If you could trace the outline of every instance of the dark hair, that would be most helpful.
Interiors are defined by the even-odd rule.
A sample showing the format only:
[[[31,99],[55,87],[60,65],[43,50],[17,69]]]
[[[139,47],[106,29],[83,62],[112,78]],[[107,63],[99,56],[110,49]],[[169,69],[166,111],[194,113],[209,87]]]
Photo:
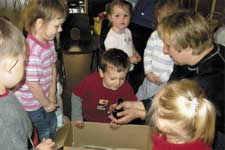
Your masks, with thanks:
[[[128,70],[130,66],[130,62],[129,58],[127,54],[121,50],[119,49],[114,48],[110,49],[104,52],[101,58],[100,68],[104,73],[109,66],[109,64],[110,64],[117,68],[117,72],[126,71]]]
[[[108,16],[109,15],[112,13],[114,6],[120,6],[124,8],[124,7],[128,9],[129,13],[132,14],[133,8],[131,3],[125,0],[113,0],[112,2],[107,4],[105,10],[106,8],[106,12]]]

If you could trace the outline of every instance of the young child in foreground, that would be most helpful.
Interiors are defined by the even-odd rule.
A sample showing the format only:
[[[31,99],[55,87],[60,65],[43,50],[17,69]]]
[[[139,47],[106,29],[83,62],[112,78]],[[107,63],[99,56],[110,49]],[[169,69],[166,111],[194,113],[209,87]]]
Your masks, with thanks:
[[[127,54],[121,50],[117,49],[110,49],[104,52],[101,59],[100,67],[99,72],[92,73],[80,82],[74,89],[72,95],[72,120],[75,120],[76,127],[82,128],[84,125],[83,121],[100,122],[108,123],[112,121],[108,118],[109,114],[107,113],[110,105],[117,102],[119,98],[126,100],[128,99],[132,101],[136,101],[137,99],[132,88],[128,82],[127,83],[126,78],[130,65],[129,58]]]
[[[160,38],[158,32],[155,30],[151,35],[149,39],[148,40],[147,45],[144,51],[144,69],[146,76],[142,84],[139,88],[137,93],[136,94],[138,100],[144,100],[151,97],[155,95],[160,88],[165,84],[166,84],[173,70],[173,67],[174,63],[170,56],[163,53],[163,46],[164,46],[163,42]],[[158,23],[164,18],[172,14],[179,9],[179,2],[176,0],[159,0],[156,5],[155,10],[155,16],[157,20]]]
[[[170,82],[159,91],[154,98],[153,102],[148,114],[149,123],[158,129],[159,133],[153,134],[153,150],[209,150],[211,149],[210,145],[212,144],[214,138],[215,124],[215,109],[213,105],[209,100],[205,99],[203,92],[200,88],[197,83],[191,80],[183,79],[184,80]]]
[[[133,63],[134,64],[136,64],[141,61],[141,58],[137,51],[135,49],[133,43],[131,32],[127,27],[129,24],[132,12],[132,6],[129,2],[121,0],[115,0],[108,4],[107,9],[107,14],[108,18],[112,25],[112,26],[108,33],[104,42],[105,48],[107,50],[111,48],[115,48],[123,50],[128,55],[130,59],[131,65],[130,71],[132,71],[134,67]]]
[[[0,133],[0,145],[2,150],[28,150],[28,140],[32,142],[31,137],[33,129],[32,124],[27,114],[22,106],[12,92],[8,90],[14,87],[22,80],[24,73],[24,69],[25,61],[27,56],[26,49],[26,43],[24,37],[20,31],[14,26],[9,22],[1,17],[0,18],[0,67],[1,71],[0,76]],[[46,139],[41,142],[35,149],[42,150],[52,150],[54,143],[50,139]]]
[[[65,19],[67,11],[63,1],[59,0],[32,0],[25,8],[23,14],[23,20],[25,29],[28,33],[27,38],[28,51],[29,55],[25,70],[25,81],[21,83],[21,87],[16,90],[15,94],[27,112],[32,121],[33,125],[37,128],[39,139],[48,138],[55,139],[56,135],[56,130],[57,122],[55,113],[56,105],[56,69],[55,64],[57,57],[55,49],[54,40],[56,34],[62,31],[61,25],[62,25]]]

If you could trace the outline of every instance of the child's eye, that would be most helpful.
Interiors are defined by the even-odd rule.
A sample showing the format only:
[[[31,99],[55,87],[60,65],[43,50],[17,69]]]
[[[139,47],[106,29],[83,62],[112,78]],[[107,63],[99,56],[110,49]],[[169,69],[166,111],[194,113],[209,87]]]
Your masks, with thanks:
[[[119,17],[119,15],[115,15],[115,17]]]
[[[126,14],[125,13],[124,17],[128,17],[130,15]]]
[[[126,79],[124,78],[120,78],[121,81],[124,81]]]

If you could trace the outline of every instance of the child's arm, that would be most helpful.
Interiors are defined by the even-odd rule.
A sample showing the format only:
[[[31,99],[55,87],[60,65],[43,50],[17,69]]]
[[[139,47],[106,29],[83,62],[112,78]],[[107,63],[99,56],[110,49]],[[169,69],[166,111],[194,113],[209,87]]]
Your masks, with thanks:
[[[56,80],[57,76],[56,70],[56,66],[55,63],[52,67],[53,72],[52,75],[52,83],[49,89],[48,93],[48,97],[51,103],[57,104],[56,103],[56,99],[57,101],[56,94],[56,88],[57,78]]]
[[[165,72],[161,74],[160,75],[160,82],[163,83],[167,82],[169,80],[170,76],[173,71],[173,66],[174,66],[172,62],[171,64],[167,66],[167,70],[165,70]]]
[[[157,85],[159,85],[161,83],[160,78],[160,77],[151,72],[147,74],[147,76],[148,80],[152,82]]]
[[[38,82],[33,82],[27,81],[27,86],[28,84],[29,89],[34,97],[34,98],[38,100],[43,107],[44,107],[45,111],[50,112],[54,111],[56,107],[56,104],[51,103],[48,98],[49,97],[46,97],[44,92],[42,88]]]
[[[155,32],[153,32],[149,39],[148,39],[146,47],[144,50],[143,60],[144,64],[144,70],[146,75],[148,75],[151,71],[152,73],[152,53],[155,48],[155,45],[153,44],[157,43],[155,41],[156,37],[155,39]]]
[[[71,113],[72,120],[75,120],[75,123],[76,127],[81,128],[85,125],[83,123],[82,108],[82,99],[78,96],[76,96],[73,92],[71,97],[72,111],[72,115]]]

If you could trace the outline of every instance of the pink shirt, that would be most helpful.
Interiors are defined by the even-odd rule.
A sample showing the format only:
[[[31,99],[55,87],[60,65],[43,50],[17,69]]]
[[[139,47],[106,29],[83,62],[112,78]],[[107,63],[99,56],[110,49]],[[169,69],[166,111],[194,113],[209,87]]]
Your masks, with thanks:
[[[25,73],[25,81],[20,84],[22,85],[20,88],[16,89],[15,94],[27,112],[28,111],[33,111],[38,109],[42,106],[41,105],[38,100],[35,99],[29,89],[27,83],[26,85],[26,81],[37,82],[40,84],[47,97],[48,95],[48,90],[52,83],[53,73],[52,65],[53,66],[57,59],[55,50],[54,41],[48,41],[45,43],[41,42],[35,38],[35,37],[28,33],[27,42],[29,54],[28,62],[26,66]]]

